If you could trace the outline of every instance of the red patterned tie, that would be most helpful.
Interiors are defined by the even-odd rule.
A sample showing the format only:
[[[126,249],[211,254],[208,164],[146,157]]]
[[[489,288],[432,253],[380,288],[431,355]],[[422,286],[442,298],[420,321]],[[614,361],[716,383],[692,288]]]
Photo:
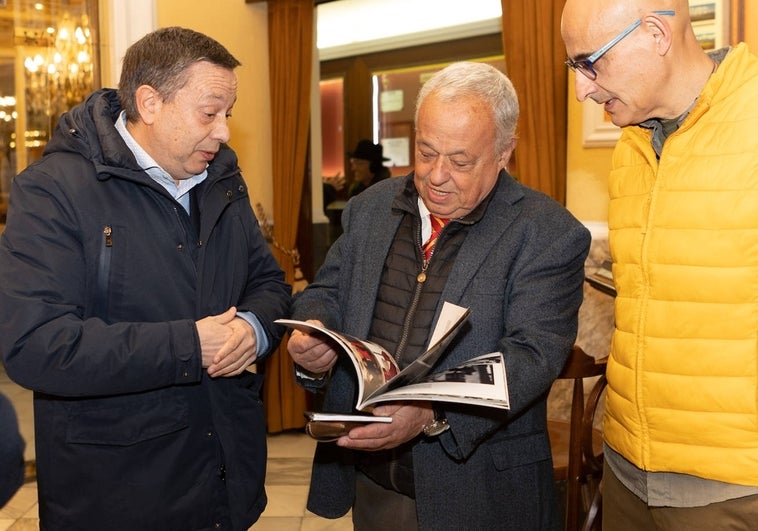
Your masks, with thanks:
[[[450,220],[445,218],[440,218],[430,214],[431,228],[431,234],[428,240],[423,246],[424,255],[426,260],[429,260],[432,254],[438,237],[443,228]]]

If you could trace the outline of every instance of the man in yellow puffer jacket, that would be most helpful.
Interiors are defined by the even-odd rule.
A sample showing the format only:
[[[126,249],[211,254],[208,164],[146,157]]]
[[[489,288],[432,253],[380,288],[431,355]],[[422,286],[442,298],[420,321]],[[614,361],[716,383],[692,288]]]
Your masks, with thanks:
[[[575,79],[577,98],[602,104],[614,123],[625,128],[615,150],[609,184],[609,232],[616,289],[615,328],[607,374],[609,383],[604,424],[606,466],[603,483],[603,528],[607,530],[681,530],[758,529],[758,59],[745,44],[705,53],[694,36],[686,0],[567,0],[560,26]]]

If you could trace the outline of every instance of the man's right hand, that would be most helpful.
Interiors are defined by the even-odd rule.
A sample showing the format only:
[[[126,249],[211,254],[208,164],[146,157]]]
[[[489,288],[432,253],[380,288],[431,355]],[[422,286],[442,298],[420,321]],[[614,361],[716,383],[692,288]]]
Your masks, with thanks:
[[[196,327],[200,342],[202,357],[202,367],[206,368],[213,364],[215,356],[231,337],[233,332],[229,325],[235,318],[237,314],[235,307],[231,307],[225,313],[206,317],[196,321]]]
[[[333,367],[337,359],[337,354],[333,348],[326,342],[316,336],[312,336],[298,330],[294,330],[289,339],[287,345],[287,349],[295,363],[310,373],[319,374],[325,373]],[[322,322],[315,320],[308,321],[322,326]]]

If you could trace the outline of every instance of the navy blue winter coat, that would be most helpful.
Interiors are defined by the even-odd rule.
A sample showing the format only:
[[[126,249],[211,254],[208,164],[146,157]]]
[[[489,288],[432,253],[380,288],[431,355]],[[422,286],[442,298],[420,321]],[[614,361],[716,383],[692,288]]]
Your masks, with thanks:
[[[141,169],[113,125],[120,110],[115,90],[103,89],[62,117],[43,157],[14,179],[6,228],[0,244],[0,349],[10,377],[35,392],[35,425],[40,517],[43,529],[176,530],[247,529],[265,508],[265,426],[260,396],[261,376],[247,371],[238,377],[210,379],[203,369],[195,320],[225,311],[232,305],[259,317],[272,349],[279,343],[284,330],[272,321],[288,314],[291,290],[258,227],[234,152],[224,145],[208,168],[208,178],[195,189],[199,215],[191,219],[181,206]]]

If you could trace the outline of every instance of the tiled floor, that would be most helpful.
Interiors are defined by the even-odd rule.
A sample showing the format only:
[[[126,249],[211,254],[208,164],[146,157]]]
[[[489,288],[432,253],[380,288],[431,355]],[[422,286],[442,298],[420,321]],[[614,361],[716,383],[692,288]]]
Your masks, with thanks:
[[[269,436],[269,456],[267,478],[268,505],[260,520],[250,529],[254,531],[340,531],[353,529],[350,515],[337,520],[323,519],[305,510],[305,506],[310,476],[311,462],[315,442],[304,434],[292,432]],[[23,486],[0,512],[0,531],[39,531],[36,483],[30,483]],[[26,459],[34,459],[34,435],[32,401],[32,393],[11,382],[0,365],[0,391],[13,401],[18,415],[22,434],[27,442]]]

